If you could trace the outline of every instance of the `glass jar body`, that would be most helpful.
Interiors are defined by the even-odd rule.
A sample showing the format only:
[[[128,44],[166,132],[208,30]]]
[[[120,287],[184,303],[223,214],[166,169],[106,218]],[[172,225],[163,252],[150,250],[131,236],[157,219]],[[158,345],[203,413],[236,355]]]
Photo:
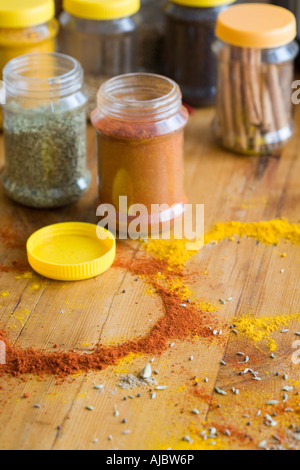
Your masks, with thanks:
[[[141,0],[141,5],[139,31],[139,40],[138,67],[140,72],[153,73],[164,73],[164,54],[165,32],[165,21],[163,9],[166,0]]]
[[[47,209],[65,206],[75,202],[86,192],[90,183],[90,174],[86,166],[86,98],[82,91],[83,76],[80,65],[72,59],[58,54],[29,54],[13,60],[4,68],[4,81],[7,91],[7,99],[3,115],[5,159],[5,169],[2,180],[7,195],[16,202],[30,207]],[[58,84],[69,71],[69,75],[63,91]],[[41,74],[36,76],[37,70],[41,70]],[[46,79],[47,74],[53,78]]]
[[[127,116],[125,107],[122,111],[122,116],[109,116],[99,108],[92,114],[92,122],[97,130],[98,150],[99,188],[100,203],[115,206],[117,214],[117,227],[120,232],[127,232],[128,224],[131,220],[130,215],[127,222],[122,223],[126,217],[126,211],[137,204],[145,207],[147,214],[143,216],[142,227],[160,227],[163,222],[174,222],[177,216],[183,213],[186,200],[184,189],[184,128],[188,119],[187,110],[181,106],[181,94],[175,111],[166,112],[159,119],[160,109],[157,105],[154,115],[145,117],[142,111],[133,117],[131,114],[130,103]],[[144,93],[140,87],[137,93],[138,104],[145,102],[145,107],[149,107],[148,92],[155,101],[155,94],[160,85],[159,80],[169,80],[162,77],[153,76],[159,78],[153,90],[147,85]],[[120,203],[120,197],[128,197],[125,209]],[[129,91],[131,103],[135,82]],[[149,75],[140,75],[144,79]]]
[[[214,126],[218,142],[227,149],[239,153],[250,155],[278,155],[290,139],[293,133],[294,126],[293,119],[292,86],[294,78],[294,60],[298,52],[298,46],[296,42],[274,49],[254,49],[235,47],[217,40],[214,47],[218,58],[218,80],[217,111]]]
[[[227,5],[209,8],[204,8],[186,7],[169,1],[165,7],[166,23],[166,75],[171,77],[180,85],[183,95],[184,102],[195,107],[210,106],[215,103],[217,78],[217,67],[215,55],[213,54],[212,47],[215,40],[215,33],[216,21],[219,14],[227,8]]]
[[[8,62],[14,58],[25,54],[39,52],[55,52],[56,46],[56,42],[58,31],[58,22],[54,19],[45,24],[23,28],[0,28],[0,79],[2,79],[2,73],[3,69]],[[2,129],[2,114],[0,110],[0,126]]]
[[[61,28],[60,35],[60,44],[61,52],[71,56],[78,60],[82,64],[85,74],[85,79],[86,91],[89,97],[89,110],[92,111],[96,106],[96,97],[99,86],[109,78],[122,74],[137,72],[138,68],[138,45],[137,41],[138,37],[138,14],[128,17],[112,20],[106,20],[102,21],[81,19],[71,15],[64,11],[59,18]]]

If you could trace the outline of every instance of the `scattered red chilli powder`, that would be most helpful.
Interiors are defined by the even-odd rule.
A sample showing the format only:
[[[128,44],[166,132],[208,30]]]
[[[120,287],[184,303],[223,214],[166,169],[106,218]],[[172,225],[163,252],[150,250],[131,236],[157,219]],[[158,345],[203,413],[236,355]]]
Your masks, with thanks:
[[[23,374],[32,374],[39,375],[48,374],[63,378],[79,371],[102,370],[108,366],[117,364],[119,360],[125,358],[129,353],[159,355],[168,349],[172,340],[186,340],[196,335],[204,339],[215,339],[212,332],[218,325],[217,320],[210,314],[199,311],[196,306],[191,303],[183,307],[181,297],[175,292],[171,291],[151,280],[151,276],[157,273],[160,268],[165,274],[167,265],[147,255],[129,262],[127,257],[126,267],[133,274],[145,275],[160,298],[165,313],[163,317],[159,319],[146,336],[117,345],[107,346],[98,345],[91,354],[82,354],[75,352],[56,352],[48,353],[30,348],[25,350],[13,347],[10,343],[4,331],[0,331],[0,340],[6,343],[6,364],[0,367],[0,375],[8,374],[12,376],[19,376]],[[115,265],[123,268],[125,261],[120,259]],[[168,276],[173,275],[169,271]]]

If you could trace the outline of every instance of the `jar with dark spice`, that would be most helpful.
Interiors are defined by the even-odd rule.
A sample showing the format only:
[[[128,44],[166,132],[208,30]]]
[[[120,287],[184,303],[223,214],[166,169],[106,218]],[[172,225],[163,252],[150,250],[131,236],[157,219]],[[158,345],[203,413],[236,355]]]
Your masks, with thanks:
[[[165,29],[165,21],[163,7],[167,0],[141,0],[141,7],[140,16],[141,20],[139,26],[139,62],[138,64],[140,72],[155,73],[164,73],[164,51]]]
[[[293,135],[294,125],[293,117],[292,86],[294,78],[294,61],[298,53],[299,47],[295,40],[297,32],[295,16],[286,9],[272,5],[262,4],[243,4],[233,6],[219,16],[216,31],[218,39],[214,47],[218,60],[218,84],[217,111],[214,127],[217,138],[221,145],[234,152],[250,155],[278,155]]]
[[[75,58],[82,64],[85,74],[86,91],[89,96],[89,105],[88,112],[93,110],[96,105],[96,96],[100,85],[108,79],[114,76],[138,71],[138,15],[136,15],[140,8],[140,0],[64,0],[63,5],[64,10],[59,19],[61,28],[60,39],[61,52],[69,55]]]
[[[98,106],[92,115],[92,122],[97,130],[98,144],[99,182],[100,203],[115,206],[117,215],[117,224],[120,232],[127,232],[127,209],[136,204],[143,205],[147,210],[147,215],[143,214],[142,227],[159,227],[163,221],[174,221],[178,215],[183,215],[185,201],[184,182],[184,128],[188,119],[188,113],[182,105],[182,97],[179,86],[171,80],[162,76],[147,74],[130,74],[111,79],[100,88],[98,95]],[[125,209],[119,203],[122,196],[128,197]]]
[[[209,106],[215,104],[217,77],[217,70],[216,59],[212,50],[212,46],[215,40],[215,28],[218,15],[234,2],[234,0],[170,0],[165,7],[166,21],[166,75],[177,81],[181,88],[184,101],[188,104],[195,107]]]
[[[4,121],[5,169],[2,179],[6,193],[15,201],[27,206],[37,208],[51,208],[63,206],[73,203],[88,190],[90,182],[90,174],[86,166],[86,98],[82,90],[83,84],[83,69],[74,58],[55,53],[35,53],[18,57],[9,62],[4,69],[3,74],[7,97],[3,110]]]

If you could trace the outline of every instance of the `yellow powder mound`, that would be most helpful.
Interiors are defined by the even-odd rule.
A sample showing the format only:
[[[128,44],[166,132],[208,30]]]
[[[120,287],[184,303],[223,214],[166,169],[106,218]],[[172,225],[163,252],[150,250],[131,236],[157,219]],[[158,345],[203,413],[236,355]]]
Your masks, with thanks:
[[[237,331],[241,334],[248,337],[251,340],[255,342],[266,341],[271,351],[277,351],[277,345],[275,341],[271,336],[272,333],[279,331],[285,327],[287,327],[292,320],[300,321],[300,313],[296,314],[284,315],[281,316],[256,318],[249,316],[244,316],[235,320],[234,321]]]
[[[257,240],[266,245],[278,245],[281,240],[286,240],[299,245],[300,243],[300,224],[291,224],[286,220],[277,219],[271,221],[252,223],[230,222],[217,224],[212,230],[205,235],[205,244],[213,242],[219,242],[224,239],[236,236],[241,237],[246,236]]]
[[[300,246],[300,224],[291,224],[286,220],[277,219],[271,221],[247,223],[230,221],[225,223],[219,223],[210,230],[205,236],[205,245],[213,242],[217,243],[225,239],[234,240],[233,236],[242,237],[246,236],[256,240],[266,245],[278,245],[281,240],[289,241]],[[171,269],[179,268],[183,268],[191,257],[195,255],[198,251],[186,251],[187,240],[153,240],[149,239],[144,245],[144,249],[159,259],[167,262]]]

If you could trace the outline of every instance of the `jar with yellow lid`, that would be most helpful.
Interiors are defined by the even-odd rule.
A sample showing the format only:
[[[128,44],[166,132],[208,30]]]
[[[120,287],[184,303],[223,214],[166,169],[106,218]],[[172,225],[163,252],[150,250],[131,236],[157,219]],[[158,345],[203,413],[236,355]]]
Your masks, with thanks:
[[[216,59],[212,51],[212,46],[215,40],[215,29],[217,17],[220,13],[228,8],[235,0],[169,0],[165,8],[166,22],[166,74],[176,81],[180,86],[183,94],[183,98],[186,103],[195,107],[209,106],[215,104],[217,77],[217,68]]]
[[[137,14],[140,8],[140,0],[64,0],[63,5],[64,12],[60,15],[61,35],[61,52],[70,55],[78,60],[83,66],[85,73],[86,92],[89,97],[89,109],[90,113],[96,106],[96,96],[100,85],[109,78],[118,75],[137,71],[138,65],[138,47],[137,43],[138,35],[138,25]]]
[[[5,65],[12,59],[24,54],[36,52],[54,52],[56,47],[56,39],[58,31],[58,23],[54,17],[55,13],[55,7],[54,0],[0,0],[0,71],[2,79],[2,71]],[[2,129],[2,114],[0,114],[0,125]]]
[[[253,155],[278,155],[293,134],[293,119],[292,86],[294,78],[294,61],[298,53],[299,47],[295,40],[297,33],[296,17],[288,10],[278,6],[263,4],[242,4],[233,6],[219,16],[216,31],[218,39],[214,47],[218,60],[218,87],[216,120],[214,125],[217,138],[221,145],[230,150],[239,153]]]

